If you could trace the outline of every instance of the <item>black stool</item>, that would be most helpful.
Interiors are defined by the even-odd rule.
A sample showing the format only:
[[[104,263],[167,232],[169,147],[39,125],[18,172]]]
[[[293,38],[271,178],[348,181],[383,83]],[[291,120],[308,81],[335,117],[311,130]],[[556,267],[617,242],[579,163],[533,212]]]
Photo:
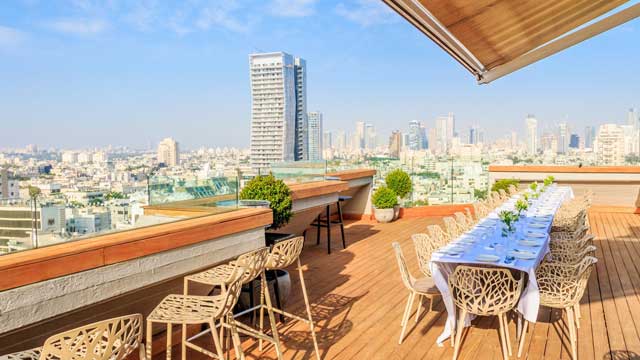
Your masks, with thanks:
[[[338,213],[338,219],[331,221],[331,205],[326,205],[326,211],[325,218],[322,217],[322,214],[319,214],[312,226],[316,226],[317,230],[317,245],[321,244],[320,243],[320,234],[321,228],[327,228],[327,246],[328,254],[332,253],[331,252],[331,224],[338,224],[340,225],[343,248],[346,248],[345,236],[344,231],[344,224],[342,211],[341,207],[341,203],[348,200],[352,198],[351,196],[339,196],[338,201],[336,204]]]

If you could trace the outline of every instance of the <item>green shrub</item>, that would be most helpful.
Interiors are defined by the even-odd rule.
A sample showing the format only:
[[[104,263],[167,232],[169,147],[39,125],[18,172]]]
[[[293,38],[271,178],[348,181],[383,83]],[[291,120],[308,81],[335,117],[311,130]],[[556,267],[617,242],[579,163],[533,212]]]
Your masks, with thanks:
[[[386,209],[393,208],[397,203],[397,194],[392,190],[386,186],[380,186],[374,193],[372,197],[372,202],[375,208],[382,209]]]
[[[387,174],[385,181],[388,188],[392,190],[401,198],[405,198],[412,190],[412,183],[411,179],[408,174],[404,171],[400,169],[396,169]]]
[[[281,180],[276,179],[272,174],[265,176],[260,176],[256,177],[247,183],[240,193],[240,199],[245,200],[266,200],[270,202],[270,207],[273,211],[273,222],[271,226],[272,229],[277,229],[288,223],[292,216],[292,200],[289,187]]]
[[[518,187],[519,183],[519,180],[515,179],[503,179],[496,181],[493,185],[491,189],[493,191],[497,191],[500,189],[502,189],[508,192],[509,192],[509,186],[512,185]]]

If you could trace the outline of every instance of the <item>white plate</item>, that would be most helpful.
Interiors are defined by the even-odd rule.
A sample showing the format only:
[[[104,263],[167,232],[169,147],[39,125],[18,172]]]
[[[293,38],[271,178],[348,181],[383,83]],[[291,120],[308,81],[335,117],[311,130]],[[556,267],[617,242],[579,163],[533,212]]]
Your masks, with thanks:
[[[497,255],[485,254],[480,254],[475,257],[476,262],[477,261],[488,262],[496,262],[500,260],[500,257],[496,256]]]
[[[535,253],[527,251],[520,250],[518,251],[511,251],[508,253],[509,255],[519,259],[527,260],[531,260],[536,258],[537,256]]]
[[[547,236],[547,234],[539,232],[533,231],[528,231],[527,236],[527,237],[536,238],[546,238]]]
[[[525,239],[523,240],[518,241],[518,245],[533,247],[541,246],[544,243],[540,241],[532,239]]]

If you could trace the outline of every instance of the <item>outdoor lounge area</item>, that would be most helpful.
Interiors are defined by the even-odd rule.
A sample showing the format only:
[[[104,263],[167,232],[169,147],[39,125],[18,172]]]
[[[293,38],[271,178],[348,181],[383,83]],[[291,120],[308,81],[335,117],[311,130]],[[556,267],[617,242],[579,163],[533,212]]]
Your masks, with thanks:
[[[369,221],[352,221],[346,227],[349,248],[343,250],[337,243],[331,256],[327,256],[324,246],[315,246],[315,237],[307,239],[302,259],[322,359],[451,359],[454,350],[447,341],[441,348],[436,343],[446,320],[443,304],[437,299],[433,312],[420,319],[416,325],[411,317],[405,341],[398,346],[400,323],[406,300],[406,294],[390,244],[397,240],[405,251],[410,269],[417,274],[417,262],[412,250],[411,234],[423,232],[428,225],[442,223],[440,218],[404,219],[388,224],[379,224]],[[591,209],[589,217],[595,238],[596,254],[599,261],[591,275],[586,293],[581,302],[581,327],[578,333],[578,358],[583,359],[636,359],[640,353],[640,267],[635,260],[640,256],[640,215],[612,212],[606,208]],[[560,319],[560,312],[542,308],[539,314],[538,322],[530,328],[525,344],[522,359],[570,359],[570,348],[565,320]],[[498,334],[498,320],[494,317],[483,317],[476,320],[464,336],[459,359],[498,359],[502,358]],[[313,349],[307,325],[291,322],[284,325],[279,323],[284,359],[314,358]],[[246,340],[243,345],[248,358],[276,358],[273,346],[260,353],[254,340]],[[286,307],[288,311],[304,314],[304,304],[301,295],[297,294]],[[511,334],[515,334],[515,323],[511,321]],[[179,347],[175,347],[173,356],[179,356]],[[339,229],[335,229],[335,236],[339,236]],[[163,353],[154,358],[163,359]],[[518,344],[512,339],[514,348]]]

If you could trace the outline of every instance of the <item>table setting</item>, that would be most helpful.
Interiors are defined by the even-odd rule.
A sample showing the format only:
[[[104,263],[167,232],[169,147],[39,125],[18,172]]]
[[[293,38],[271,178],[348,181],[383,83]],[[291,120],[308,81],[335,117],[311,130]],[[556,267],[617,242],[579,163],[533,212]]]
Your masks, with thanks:
[[[433,253],[430,264],[435,284],[441,293],[448,315],[448,320],[444,330],[437,340],[438,346],[451,335],[452,324],[455,324],[455,308],[448,288],[448,278],[459,264],[466,264],[502,267],[526,273],[528,279],[523,290],[516,310],[531,322],[536,322],[539,305],[539,294],[534,271],[549,251],[549,234],[555,213],[564,202],[573,198],[572,188],[555,184],[539,188],[533,185],[525,191],[514,195],[491,212],[468,231]],[[469,326],[472,319],[469,315],[465,321],[465,326]]]

